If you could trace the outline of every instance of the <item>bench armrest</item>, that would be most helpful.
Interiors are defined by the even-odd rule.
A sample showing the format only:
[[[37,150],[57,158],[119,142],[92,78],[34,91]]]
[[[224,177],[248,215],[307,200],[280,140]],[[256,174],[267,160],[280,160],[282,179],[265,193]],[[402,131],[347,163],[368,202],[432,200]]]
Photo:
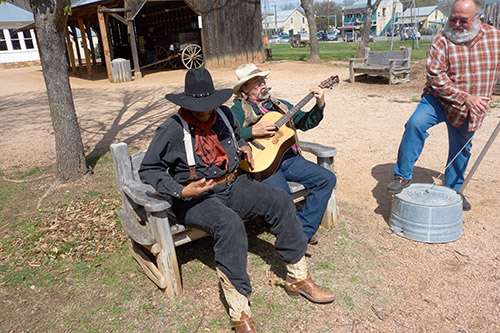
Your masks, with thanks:
[[[409,68],[410,66],[409,61],[405,59],[389,59],[389,66],[391,67],[395,66],[395,62],[400,61],[398,62],[403,62],[406,64],[400,66],[403,67],[407,67]]]
[[[169,202],[165,200],[160,200],[150,196],[145,192],[151,192],[155,190],[151,186],[138,182],[129,180],[124,183],[122,188],[124,193],[134,202],[144,207],[145,210],[149,212],[160,212],[166,210],[171,206]]]
[[[308,142],[300,141],[300,147],[303,151],[311,153],[318,157],[322,158],[326,158],[336,156],[338,150],[334,147],[325,146],[320,144]]]
[[[366,58],[351,58],[349,59],[350,63],[352,63],[358,61],[365,61],[368,59]]]

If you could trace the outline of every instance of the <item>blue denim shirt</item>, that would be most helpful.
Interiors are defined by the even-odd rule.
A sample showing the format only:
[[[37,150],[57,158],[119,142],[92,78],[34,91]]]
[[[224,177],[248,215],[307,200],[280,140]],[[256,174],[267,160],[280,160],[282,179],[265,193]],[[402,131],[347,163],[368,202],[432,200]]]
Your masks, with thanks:
[[[184,137],[182,124],[177,116],[170,116],[163,124],[159,126],[144,157],[139,171],[139,175],[142,181],[151,185],[155,188],[157,192],[179,198],[185,183],[189,180],[189,170],[184,143]],[[228,173],[232,172],[238,168],[240,163],[239,155],[232,138],[231,133],[218,114],[216,114],[216,123],[210,128],[216,132],[220,142],[228,157],[228,164],[227,173],[223,165],[222,168],[214,164],[206,166],[201,157],[195,154],[195,169],[198,177],[208,179],[221,177]],[[225,106],[220,107],[232,125],[233,130],[239,146],[248,145],[240,136],[240,127],[229,108]],[[194,151],[195,144],[194,125],[189,125],[191,134],[193,149]]]

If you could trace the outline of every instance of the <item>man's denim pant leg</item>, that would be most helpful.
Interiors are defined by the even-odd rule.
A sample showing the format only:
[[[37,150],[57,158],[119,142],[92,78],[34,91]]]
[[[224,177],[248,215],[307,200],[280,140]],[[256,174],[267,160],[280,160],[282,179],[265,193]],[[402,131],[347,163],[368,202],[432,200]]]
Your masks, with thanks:
[[[265,183],[286,192],[291,195],[291,191],[286,180],[301,184],[310,190],[301,211],[297,211],[297,217],[302,225],[304,234],[308,241],[315,234],[320,224],[323,215],[336,183],[336,176],[330,171],[314,163],[307,160],[301,156],[294,156],[289,151],[284,157],[279,169],[270,177],[262,181]]]
[[[307,248],[306,240],[302,232],[302,228],[295,215],[295,208],[291,197],[282,191],[273,188],[249,178],[249,175],[241,175],[231,184],[219,184],[201,197],[188,200],[174,200],[173,208],[175,215],[184,220],[186,225],[200,229],[212,236],[215,242],[214,247],[216,265],[230,280],[233,285],[241,294],[249,296],[252,290],[247,272],[247,262],[248,240],[243,220],[250,219],[260,216],[269,224],[271,233],[276,236],[275,247],[281,258],[287,263],[297,263],[303,256]]]
[[[470,157],[471,142],[459,153],[462,148],[473,135],[475,131],[468,131],[468,117],[460,127],[453,127],[447,119],[445,112],[441,103],[438,99],[430,95],[424,95],[421,101],[408,121],[405,126],[405,130],[398,151],[398,159],[394,171],[394,175],[399,175],[407,179],[412,179],[413,169],[423,149],[425,141],[430,134],[426,131],[433,126],[442,122],[446,123],[448,131],[448,135],[449,147],[447,165],[455,158],[451,165],[446,169],[445,176],[445,186],[458,191],[464,181],[464,176]]]

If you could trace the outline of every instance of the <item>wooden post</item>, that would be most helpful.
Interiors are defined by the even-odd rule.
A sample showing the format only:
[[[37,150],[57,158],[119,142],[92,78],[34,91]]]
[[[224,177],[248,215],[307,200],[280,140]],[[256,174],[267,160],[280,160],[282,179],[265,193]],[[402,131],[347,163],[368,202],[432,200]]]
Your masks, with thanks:
[[[88,22],[87,20],[86,29],[87,35],[89,39],[90,42],[89,43],[91,56],[92,60],[92,64],[95,64],[96,62],[95,49],[94,49],[92,33],[89,20]]]
[[[69,34],[68,27],[66,29],[66,38],[68,50],[68,53],[73,74],[76,75],[77,73],[74,55],[71,39]]]
[[[85,28],[83,22],[82,18],[78,18],[78,22],[79,28],[81,34],[82,42],[82,46],[84,50],[86,64],[88,76],[93,78],[92,63],[90,56],[88,45]]]
[[[134,30],[134,22],[132,21],[128,21],[127,27],[129,35],[132,53],[132,55],[134,66],[134,78],[138,79],[142,79],[142,74],[140,70],[139,60],[138,55],[136,39]]]
[[[99,24],[102,43],[104,54],[107,73],[109,81],[111,82],[113,81],[111,69],[111,66],[110,51],[108,38],[107,27],[103,13],[99,12],[99,9],[101,9],[101,7],[99,4],[97,12]]]
[[[135,22],[133,18],[136,13],[137,9],[134,1],[125,0],[125,8],[129,7],[131,10],[126,12],[127,22],[127,31],[129,36],[133,62],[134,68],[134,79],[142,79],[142,74],[140,70],[139,60],[136,39],[135,30],[134,25],[135,27]]]
[[[77,57],[79,65],[78,69],[78,73],[81,74],[81,70],[82,62],[81,56],[78,43],[78,38],[76,32],[76,27],[73,25],[71,25],[71,33],[76,46],[75,49],[76,49]]]

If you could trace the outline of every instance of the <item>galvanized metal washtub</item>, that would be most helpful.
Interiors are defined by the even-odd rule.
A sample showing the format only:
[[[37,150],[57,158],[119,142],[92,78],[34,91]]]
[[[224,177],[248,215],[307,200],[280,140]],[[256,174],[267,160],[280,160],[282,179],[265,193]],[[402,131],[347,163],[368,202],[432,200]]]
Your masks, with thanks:
[[[463,235],[463,215],[462,198],[457,192],[444,186],[416,183],[409,186],[400,193],[393,196],[391,213],[389,221],[390,229],[396,234],[416,241],[428,243],[445,243],[457,240]]]

